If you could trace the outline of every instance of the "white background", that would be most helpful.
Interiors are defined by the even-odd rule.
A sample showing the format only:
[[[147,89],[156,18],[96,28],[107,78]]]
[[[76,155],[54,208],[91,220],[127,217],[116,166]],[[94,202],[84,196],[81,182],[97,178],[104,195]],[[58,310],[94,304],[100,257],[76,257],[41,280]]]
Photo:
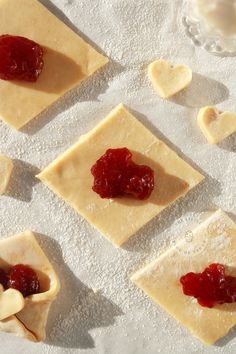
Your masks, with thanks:
[[[208,145],[197,126],[196,117],[199,107],[216,103],[220,109],[236,111],[236,61],[234,57],[226,58],[215,57],[201,49],[193,46],[185,34],[181,21],[182,1],[164,0],[42,0],[44,4],[57,16],[108,56],[110,63],[80,87],[67,95],[18,133],[0,122],[0,149],[15,160],[14,174],[8,195],[0,198],[0,233],[2,238],[26,229],[37,232],[40,243],[52,262],[61,280],[62,290],[50,313],[47,331],[48,336],[45,344],[34,344],[6,334],[0,334],[0,353],[9,354],[15,353],[40,354],[55,353],[120,354],[193,353],[233,353],[236,349],[236,340],[234,332],[213,347],[206,347],[132,284],[128,281],[131,274],[159,254],[187,229],[198,222],[206,211],[221,207],[235,219],[236,209],[235,203],[236,191],[236,140],[234,135],[216,147]],[[142,122],[183,157],[206,175],[206,182],[197,188],[146,226],[121,249],[116,249],[51,191],[35,179],[34,175],[77,140],[79,136],[94,127],[119,102],[126,104]],[[160,57],[179,63],[188,64],[194,71],[193,83],[188,90],[169,101],[160,99],[154,92],[147,78],[146,71],[148,63]],[[95,295],[91,288],[101,289]]]

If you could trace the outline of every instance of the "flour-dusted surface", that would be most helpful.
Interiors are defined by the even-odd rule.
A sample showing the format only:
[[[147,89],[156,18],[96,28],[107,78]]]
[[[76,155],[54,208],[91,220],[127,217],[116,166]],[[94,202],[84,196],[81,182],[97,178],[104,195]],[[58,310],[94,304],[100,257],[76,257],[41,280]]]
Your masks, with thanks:
[[[236,136],[232,136],[218,146],[208,146],[197,125],[196,116],[200,106],[216,104],[223,110],[235,111],[236,87],[234,57],[222,58],[212,56],[203,50],[193,46],[185,34],[181,21],[181,0],[41,0],[45,5],[64,21],[110,57],[112,63],[57,103],[19,133],[0,123],[0,151],[15,159],[15,169],[8,195],[0,198],[0,210],[1,216],[0,233],[2,238],[27,228],[37,232],[41,245],[53,263],[62,283],[62,290],[50,313],[47,342],[43,344],[34,344],[1,333],[1,353],[8,354],[16,353],[53,354],[65,353],[106,354],[207,353],[230,353],[236,350],[236,333],[232,333],[217,346],[210,348],[204,346],[165,312],[156,305],[129,281],[129,276],[153,259],[204,216],[204,212],[219,207],[230,213],[235,220],[236,208],[235,204],[236,192]],[[77,140],[79,136],[94,127],[119,102],[126,104],[144,124],[207,176],[206,182],[145,227],[121,249],[116,249],[43,184],[39,183],[33,176]],[[146,71],[148,63],[160,57],[175,62],[189,65],[194,71],[193,83],[188,90],[169,101],[164,101],[157,96],[147,79]]]

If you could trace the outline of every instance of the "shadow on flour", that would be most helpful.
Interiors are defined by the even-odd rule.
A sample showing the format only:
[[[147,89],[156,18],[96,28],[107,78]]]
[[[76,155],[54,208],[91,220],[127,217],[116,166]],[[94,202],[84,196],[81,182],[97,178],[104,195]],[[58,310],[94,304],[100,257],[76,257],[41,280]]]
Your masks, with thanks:
[[[236,225],[236,214],[230,213],[232,212],[227,212],[227,213],[229,216],[234,222]]]
[[[34,176],[39,173],[39,169],[36,167],[24,161],[18,159],[14,159],[13,162],[14,167],[12,172],[7,190],[4,194],[7,197],[13,198],[25,202],[30,202],[32,198],[33,187],[40,181]]]
[[[235,133],[231,135],[218,144],[218,147],[225,150],[236,153],[236,131]]]
[[[165,143],[172,149],[183,159],[203,175],[205,176],[205,180],[193,189],[185,196],[176,201],[169,207],[162,211],[157,217],[152,220],[141,229],[122,246],[122,248],[128,251],[133,252],[143,253],[144,255],[154,251],[152,247],[151,240],[158,237],[158,235],[170,227],[176,220],[180,218],[188,212],[201,212],[207,209],[209,209],[216,207],[212,201],[214,197],[220,195],[221,191],[221,187],[218,181],[207,174],[189,158],[185,156],[179,148],[178,148],[163,135],[147,118],[147,117],[134,110],[130,110],[152,133]]]
[[[231,329],[226,336],[218,340],[214,345],[214,346],[219,347],[223,347],[225,346],[236,337],[236,326],[235,326],[232,328]]]
[[[36,234],[37,239],[51,261],[54,268],[59,276],[61,284],[61,289],[55,302],[54,302],[50,311],[47,327],[47,337],[45,342],[52,346],[67,348],[75,348],[86,349],[95,347],[95,343],[92,336],[88,331],[98,328],[112,326],[115,322],[115,318],[123,314],[120,308],[115,304],[104,296],[100,291],[96,292],[89,288],[78,279],[64,262],[60,245],[57,241],[47,236]]]
[[[120,73],[124,71],[124,67],[116,61],[109,59],[109,63],[107,64],[85,80],[77,87],[71,90],[41,113],[21,129],[21,132],[30,135],[34,135],[53,120],[58,115],[64,112],[75,105],[75,104],[88,101],[99,102],[99,95],[104,94],[109,87],[109,81],[116,77]],[[100,53],[106,56],[104,52],[75,26],[65,15],[62,11],[57,8],[50,0],[39,0],[46,7],[63,22]]]
[[[191,84],[184,90],[180,92],[173,96],[170,100],[171,101],[179,105],[185,106],[191,108],[200,108],[204,106],[215,105],[220,103],[226,100],[229,96],[229,90],[224,84],[217,81],[211,78],[206,77],[197,73],[193,73],[193,78]]]

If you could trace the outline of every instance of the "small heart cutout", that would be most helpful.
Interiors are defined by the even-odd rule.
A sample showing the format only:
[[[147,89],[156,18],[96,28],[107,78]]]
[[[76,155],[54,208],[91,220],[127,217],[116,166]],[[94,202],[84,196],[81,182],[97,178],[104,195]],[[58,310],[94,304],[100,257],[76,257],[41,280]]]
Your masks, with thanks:
[[[209,143],[214,144],[218,143],[235,132],[236,132],[236,114],[228,112],[221,112],[212,106],[202,108],[199,112],[197,118],[199,126]]]
[[[25,304],[25,301],[23,295],[17,290],[13,289],[9,289],[5,291],[0,291],[0,320],[3,320],[17,313],[23,309]]]
[[[192,79],[192,72],[190,68],[185,65],[181,65],[173,66],[168,62],[164,60],[157,60],[150,64],[148,68],[148,74],[151,81],[154,87],[158,93],[162,98],[168,98],[174,95],[179,92],[185,88],[191,83]]]

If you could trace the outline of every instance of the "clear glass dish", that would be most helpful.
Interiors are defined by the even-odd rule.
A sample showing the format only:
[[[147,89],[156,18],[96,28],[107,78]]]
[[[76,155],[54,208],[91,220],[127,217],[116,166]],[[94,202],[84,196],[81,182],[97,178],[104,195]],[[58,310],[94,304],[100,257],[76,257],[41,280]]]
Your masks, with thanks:
[[[184,0],[184,9],[183,22],[186,28],[188,36],[191,38],[195,45],[201,46],[211,53],[221,55],[236,55],[236,0]]]

